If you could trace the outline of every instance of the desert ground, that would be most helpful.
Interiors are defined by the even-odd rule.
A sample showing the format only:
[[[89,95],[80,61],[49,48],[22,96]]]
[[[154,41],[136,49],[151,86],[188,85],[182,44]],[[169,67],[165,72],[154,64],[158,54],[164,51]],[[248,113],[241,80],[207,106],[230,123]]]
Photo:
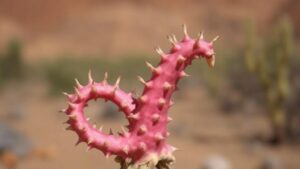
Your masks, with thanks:
[[[176,104],[172,107],[169,113],[174,119],[169,126],[171,136],[167,141],[179,149],[175,154],[177,160],[173,167],[178,169],[183,168],[200,169],[209,159],[224,160],[233,168],[240,168],[247,169],[262,168],[264,164],[276,165],[286,169],[298,169],[300,166],[299,160],[300,152],[300,148],[299,144],[284,144],[275,147],[268,144],[255,136],[268,135],[270,132],[266,115],[260,112],[251,112],[252,109],[247,113],[226,114],[220,110],[215,102],[207,92],[204,87],[200,85],[201,86],[184,88],[175,95],[175,100]],[[44,87],[36,86],[35,90],[20,89],[20,92],[16,93],[13,86],[2,93],[1,98],[1,115],[5,121],[18,131],[24,133],[27,138],[34,144],[33,151],[41,152],[18,158],[18,169],[65,169],[84,168],[88,169],[107,168],[118,168],[112,157],[107,160],[100,151],[94,149],[86,153],[87,146],[83,143],[76,147],[74,145],[78,137],[72,132],[63,130],[66,126],[63,122],[67,119],[65,115],[57,112],[66,106],[66,99],[62,97],[58,98],[45,97],[46,92]],[[108,132],[111,127],[115,133],[120,130],[120,126],[126,124],[122,115],[109,117],[103,116],[104,103],[99,100],[96,102],[92,101],[87,111],[86,116],[92,117],[92,122],[96,122],[97,126],[104,125],[104,131]],[[16,97],[20,97],[19,102],[22,106],[21,113],[24,113],[21,119],[4,118],[9,115],[4,113],[11,109],[14,103],[9,102],[10,98]]]

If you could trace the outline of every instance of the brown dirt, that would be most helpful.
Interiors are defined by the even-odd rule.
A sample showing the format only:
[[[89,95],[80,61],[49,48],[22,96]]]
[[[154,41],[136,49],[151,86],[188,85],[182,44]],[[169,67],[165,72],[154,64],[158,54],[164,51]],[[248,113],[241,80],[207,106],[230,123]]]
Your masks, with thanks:
[[[216,107],[216,103],[210,98],[202,87],[180,90],[181,94],[175,101],[177,103],[171,108],[170,113],[174,120],[170,125],[171,136],[169,142],[180,149],[175,154],[177,161],[173,169],[199,169],[203,162],[212,155],[220,155],[228,159],[234,168],[253,169],[258,167],[266,157],[272,156],[278,158],[285,169],[296,169],[300,168],[299,158],[300,154],[300,149],[299,145],[284,144],[278,147],[269,146],[259,141],[254,142],[249,139],[258,134],[268,135],[269,131],[268,122],[266,118],[263,114],[255,113],[250,116],[246,116],[241,112],[236,114],[228,115],[224,114]],[[73,147],[78,137],[73,133],[62,129],[66,126],[61,123],[67,119],[64,115],[57,113],[58,110],[66,106],[65,100],[61,98],[52,98],[45,97],[45,88],[36,85],[34,90],[23,89],[16,93],[13,85],[9,90],[3,91],[0,100],[1,113],[4,113],[12,105],[10,100],[21,97],[21,101],[27,114],[23,120],[9,123],[24,133],[38,145],[38,147],[49,151],[50,156],[36,157],[20,160],[19,165],[19,169],[81,169],[79,168],[92,169],[100,168],[107,169],[114,169],[118,168],[113,158],[107,159],[98,150],[93,150],[85,153],[86,145],[81,144],[77,147]],[[111,127],[114,129],[120,129],[120,126],[125,124],[123,120],[111,120],[95,119],[92,113],[88,113],[99,126],[104,124],[106,132]],[[92,103],[89,112],[96,111],[97,105]]]
[[[174,33],[180,37],[182,36],[180,25],[185,22],[189,27],[191,34],[195,36],[200,30],[205,30],[206,34],[209,39],[216,35],[222,35],[222,39],[219,43],[226,47],[228,41],[232,44],[238,44],[243,31],[243,22],[249,18],[255,19],[260,29],[268,30],[272,25],[272,20],[275,15],[284,13],[279,10],[289,1],[281,0],[264,0],[257,1],[239,0],[204,0],[200,1],[192,0],[185,1],[181,0],[171,1],[136,1],[110,1],[104,0],[100,1],[92,0],[83,1],[77,0],[45,1],[29,0],[21,2],[17,0],[0,0],[0,49],[11,37],[18,37],[24,42],[26,59],[30,61],[38,59],[53,57],[58,57],[64,54],[71,54],[79,56],[94,56],[100,54],[104,56],[123,55],[133,52],[153,53],[154,48],[159,45],[166,49],[168,44],[165,38],[167,34]],[[298,8],[293,9],[296,12]]]

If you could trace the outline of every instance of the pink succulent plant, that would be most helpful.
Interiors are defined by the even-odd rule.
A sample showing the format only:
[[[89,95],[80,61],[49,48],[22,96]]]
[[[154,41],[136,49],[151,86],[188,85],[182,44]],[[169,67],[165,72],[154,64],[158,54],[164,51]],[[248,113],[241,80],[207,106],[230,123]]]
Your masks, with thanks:
[[[176,160],[172,154],[177,149],[167,143],[166,139],[169,135],[167,128],[167,124],[173,119],[168,116],[167,111],[172,104],[171,97],[174,92],[177,88],[177,84],[180,78],[188,76],[184,71],[187,66],[191,64],[194,59],[205,58],[209,66],[213,67],[215,63],[215,57],[213,47],[213,43],[218,37],[209,42],[205,41],[202,32],[197,39],[190,38],[184,24],[184,38],[178,43],[174,35],[167,38],[173,44],[169,53],[164,53],[159,47],[156,51],[161,57],[160,63],[156,67],[147,62],[145,63],[150,69],[152,73],[151,80],[145,81],[142,77],[138,77],[145,87],[142,94],[139,98],[134,98],[131,93],[127,93],[119,88],[120,77],[115,84],[111,85],[107,83],[107,73],[105,73],[105,79],[101,82],[95,82],[89,71],[89,81],[87,85],[82,85],[76,80],[75,94],[67,94],[69,107],[61,111],[67,114],[69,118],[66,122],[70,126],[66,129],[75,131],[79,138],[77,143],[86,142],[89,149],[95,148],[103,152],[105,156],[116,155],[116,161],[120,163],[122,169],[151,169],[155,168],[162,169],[166,169]],[[84,109],[88,101],[100,98],[114,102],[125,115],[128,121],[127,130],[123,128],[123,132],[117,136],[110,134],[103,133],[101,128],[99,129],[89,123],[84,114]]]

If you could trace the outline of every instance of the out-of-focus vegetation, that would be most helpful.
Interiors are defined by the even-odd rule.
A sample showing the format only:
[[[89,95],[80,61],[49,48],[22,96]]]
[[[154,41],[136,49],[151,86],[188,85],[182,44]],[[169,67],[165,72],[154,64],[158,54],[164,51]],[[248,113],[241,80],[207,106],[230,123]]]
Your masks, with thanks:
[[[272,143],[279,143],[286,139],[299,138],[300,128],[300,123],[299,102],[300,98],[299,77],[300,70],[298,65],[300,65],[298,56],[300,51],[294,50],[294,43],[292,25],[288,19],[284,18],[279,21],[271,32],[262,38],[257,38],[254,23],[248,21],[245,25],[245,45],[241,48],[223,50],[217,48],[217,58],[216,67],[212,69],[207,68],[206,62],[197,61],[186,71],[196,77],[184,79],[179,85],[184,86],[192,84],[204,84],[206,89],[210,92],[211,96],[216,100],[224,112],[233,113],[244,113],[249,106],[254,106],[258,108],[251,110],[262,110],[268,115],[273,132],[268,140]],[[220,56],[218,50],[223,51]],[[256,114],[260,112],[250,112]]]
[[[247,69],[257,77],[262,88],[263,93],[265,100],[265,106],[267,111],[268,111],[273,130],[273,135],[271,140],[275,143],[282,142],[285,136],[286,120],[286,114],[285,103],[289,96],[290,90],[290,81],[289,77],[290,67],[290,59],[293,52],[293,41],[292,28],[290,23],[287,19],[283,19],[273,31],[269,37],[268,36],[259,50],[256,38],[256,34],[254,30],[254,25],[249,23],[248,26],[246,52],[245,58],[246,64]]]
[[[2,53],[0,55],[2,55],[0,58],[0,83],[4,83],[11,80],[21,80],[24,74],[24,72],[23,71],[24,67],[22,59],[22,46],[21,42],[17,39],[12,39],[7,45],[6,50]]]
[[[287,115],[287,121],[286,125],[287,129],[287,133],[290,137],[295,138],[300,138],[300,104],[299,106],[300,98],[300,80],[299,76],[300,72],[300,61],[299,57],[300,55],[300,51],[296,50],[293,56],[290,60],[290,77],[289,75],[291,89],[290,96],[288,100],[286,105]]]
[[[216,64],[219,68],[216,73],[219,82],[214,82],[215,77],[213,76],[207,79],[209,83],[215,84],[209,86],[215,86],[217,92],[216,97],[222,109],[226,112],[243,112],[251,102],[256,104],[254,106],[262,108],[269,116],[271,128],[273,129],[273,133],[270,139],[271,143],[277,143],[281,142],[285,139],[299,134],[299,105],[296,103],[299,102],[299,78],[297,78],[300,69],[295,65],[299,64],[299,60],[296,56],[300,54],[293,50],[293,46],[295,43],[293,39],[293,33],[292,26],[288,19],[282,19],[270,33],[263,38],[256,38],[255,25],[251,22],[247,22],[245,29],[245,45],[244,49],[235,49],[233,53],[229,54],[230,56],[220,60],[221,64]]]
[[[129,56],[124,56],[117,60],[111,60],[100,57],[96,59],[89,58],[85,59],[79,58],[76,59],[72,58],[63,58],[54,61],[50,63],[41,63],[42,66],[39,68],[43,70],[45,80],[49,83],[51,92],[53,94],[59,94],[63,91],[73,90],[71,89],[74,84],[74,77],[84,84],[87,80],[87,74],[90,69],[95,80],[100,82],[104,76],[104,72],[108,72],[109,76],[108,82],[114,83],[118,76],[122,76],[122,83],[123,81],[127,84],[130,84],[132,80],[136,80],[137,74],[146,77],[151,75],[145,66],[145,57]],[[153,59],[147,59],[154,63]]]
[[[43,72],[42,76],[48,83],[50,87],[50,94],[61,94],[62,91],[73,92],[67,90],[72,90],[72,86],[74,85],[74,78],[77,78],[83,84],[87,82],[87,74],[89,70],[92,70],[92,74],[96,81],[101,81],[104,76],[104,72],[108,72],[109,76],[108,80],[110,83],[114,83],[118,76],[121,76],[122,82],[125,86],[122,85],[126,90],[127,84],[129,89],[134,88],[131,86],[138,86],[142,87],[137,80],[137,76],[141,76],[146,79],[150,78],[150,70],[146,67],[145,60],[151,63],[154,65],[158,64],[160,57],[158,56],[148,56],[144,54],[138,55],[131,55],[120,57],[117,59],[107,59],[102,57],[96,58],[89,58],[85,59],[79,58],[62,57],[62,58],[49,63],[49,62],[40,63],[40,67],[35,68]],[[213,73],[219,72],[210,70],[209,69],[205,62],[200,61],[196,61],[194,66],[189,68],[188,72],[193,75],[193,74],[197,75],[191,82],[189,78],[184,78],[180,84],[181,87],[188,85],[199,85],[199,81],[203,82],[209,86],[212,93],[215,93],[216,88],[215,83],[217,76],[212,76],[207,72]]]

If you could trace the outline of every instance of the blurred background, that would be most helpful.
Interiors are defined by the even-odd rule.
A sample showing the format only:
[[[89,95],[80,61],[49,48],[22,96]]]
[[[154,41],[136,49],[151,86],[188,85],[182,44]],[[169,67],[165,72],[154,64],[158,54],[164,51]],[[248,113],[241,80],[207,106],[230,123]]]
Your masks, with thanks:
[[[111,157],[108,161],[97,149],[86,153],[86,145],[74,146],[77,136],[72,132],[64,131],[66,116],[57,112],[66,106],[66,100],[61,93],[64,91],[73,93],[74,77],[85,84],[87,80],[87,73],[90,68],[96,81],[102,80],[105,72],[109,72],[109,82],[114,83],[118,75],[122,76],[121,87],[127,91],[134,91],[138,97],[142,91],[142,86],[137,80],[138,74],[148,79],[150,74],[144,63],[145,60],[157,65],[159,58],[154,49],[159,46],[166,52],[171,46],[165,37],[173,32],[180,40],[183,35],[181,27],[183,23],[187,24],[189,33],[193,38],[203,29],[206,39],[210,40],[217,35],[221,37],[215,45],[216,57],[216,65],[214,69],[209,69],[206,63],[201,60],[197,61],[186,71],[193,76],[182,80],[179,84],[181,90],[174,95],[175,104],[169,111],[174,120],[169,126],[171,135],[168,141],[180,149],[175,154],[177,159],[174,169],[300,169],[300,52],[299,48],[300,28],[300,0],[294,0],[160,0],[62,0],[58,1],[48,0],[0,0],[0,169],[105,169],[117,169],[119,164],[114,163]],[[107,133],[111,127],[116,133],[126,122],[122,114],[111,104],[105,104],[101,101],[90,103],[86,113],[98,126],[103,125]]]

